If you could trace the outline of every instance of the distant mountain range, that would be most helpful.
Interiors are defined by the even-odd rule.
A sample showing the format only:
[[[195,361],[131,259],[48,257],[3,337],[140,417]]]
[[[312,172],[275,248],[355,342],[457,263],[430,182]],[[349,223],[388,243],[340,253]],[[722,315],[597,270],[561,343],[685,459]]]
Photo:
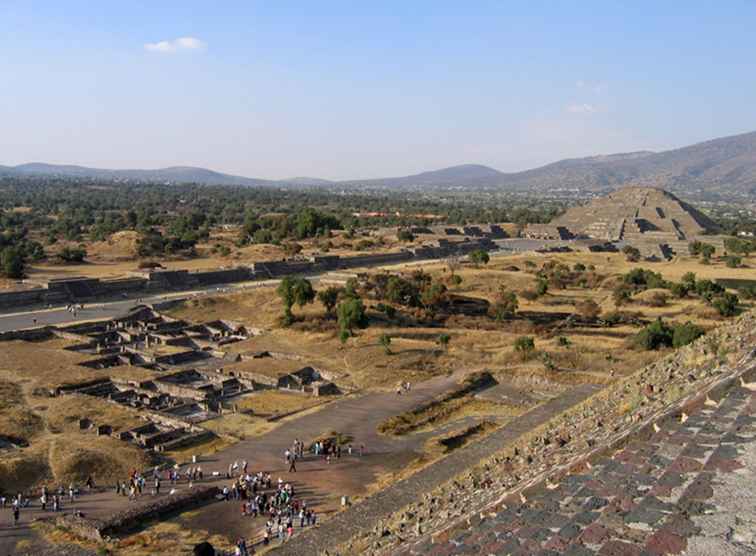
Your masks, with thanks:
[[[411,187],[471,187],[534,191],[552,191],[562,189],[604,190],[629,185],[648,185],[686,192],[705,191],[711,192],[756,194],[756,131],[713,140],[677,149],[660,152],[643,151],[564,160],[523,172],[505,173],[483,165],[469,164],[425,172],[409,176],[358,180],[332,181],[308,177],[298,177],[281,180],[268,180],[235,176],[197,167],[175,167],[153,170],[107,170],[76,166],[33,163],[12,167],[0,166],[0,176],[32,176],[37,175],[129,181],[254,186],[324,186],[406,188]]]

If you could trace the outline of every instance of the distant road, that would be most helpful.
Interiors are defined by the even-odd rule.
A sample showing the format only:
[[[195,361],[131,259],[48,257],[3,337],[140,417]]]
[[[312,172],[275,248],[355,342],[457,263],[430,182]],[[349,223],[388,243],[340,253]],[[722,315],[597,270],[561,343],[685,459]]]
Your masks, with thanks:
[[[0,332],[49,325],[57,325],[85,321],[111,319],[125,314],[138,305],[159,303],[171,300],[182,300],[204,295],[275,285],[278,280],[266,280],[241,284],[207,288],[198,290],[168,293],[138,298],[136,296],[121,300],[98,302],[83,302],[84,309],[77,309],[75,318],[64,306],[49,308],[39,308],[0,315]]]

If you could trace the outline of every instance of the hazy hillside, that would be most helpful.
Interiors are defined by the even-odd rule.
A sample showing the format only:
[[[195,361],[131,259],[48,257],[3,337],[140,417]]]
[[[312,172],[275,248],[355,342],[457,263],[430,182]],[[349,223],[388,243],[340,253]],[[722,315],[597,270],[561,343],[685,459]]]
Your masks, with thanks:
[[[15,175],[50,175],[74,178],[91,178],[122,181],[164,182],[185,183],[204,183],[218,185],[241,185],[245,186],[264,185],[275,185],[274,181],[243,177],[226,174],[202,168],[179,166],[153,170],[142,170],[138,169],[124,170],[113,170],[92,168],[70,165],[55,165],[40,163],[30,163],[9,168]]]
[[[326,186],[330,185],[397,188],[416,187],[480,187],[535,191],[551,191],[561,189],[604,189],[632,185],[651,185],[683,192],[703,190],[711,192],[756,194],[756,131],[709,141],[682,148],[657,153],[646,151],[606,155],[564,160],[526,171],[507,174],[483,165],[467,164],[407,176],[334,182],[312,177],[298,177],[282,180],[265,180],[231,175],[194,167],[175,167],[153,170],[108,170],[71,166],[34,163],[12,167],[0,166],[0,175],[52,175],[77,178],[90,177],[98,179],[184,183],[188,182],[227,185],[260,186]]]
[[[346,185],[384,186],[391,187],[420,186],[487,186],[500,184],[505,174],[486,166],[474,164],[467,164],[416,174],[411,176],[347,181],[339,183]]]
[[[584,188],[597,188],[614,187],[632,184],[657,186],[684,191],[691,191],[703,188],[710,191],[747,192],[756,192],[756,132],[713,140],[678,149],[655,153],[646,152],[565,160],[531,170],[507,175],[501,185],[513,188],[544,189],[579,187]]]

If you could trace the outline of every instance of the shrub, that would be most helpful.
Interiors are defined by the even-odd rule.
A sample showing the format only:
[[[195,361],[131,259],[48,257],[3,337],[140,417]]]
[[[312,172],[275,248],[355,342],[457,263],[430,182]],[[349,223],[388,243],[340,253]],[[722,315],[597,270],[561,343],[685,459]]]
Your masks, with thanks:
[[[619,306],[623,305],[627,303],[631,300],[632,289],[628,285],[624,284],[621,284],[615,288],[612,293],[613,300],[615,305]]]
[[[535,349],[535,343],[533,337],[527,336],[521,336],[515,339],[514,346],[515,351],[519,353],[523,359],[529,358],[533,353]]]
[[[448,345],[450,341],[450,337],[447,333],[443,333],[438,336],[437,341],[437,342],[444,350],[448,350]]]
[[[688,284],[684,283],[674,283],[670,285],[670,290],[672,295],[678,298],[683,298],[687,297],[690,288],[689,288]]]
[[[62,249],[58,254],[58,256],[62,261],[72,263],[79,263],[83,262],[87,254],[85,249],[81,247],[72,248],[67,246]]]
[[[481,264],[488,264],[490,258],[487,252],[483,250],[479,249],[471,252],[469,256],[471,261],[474,265],[478,266]]]
[[[737,256],[728,256],[726,259],[726,266],[730,268],[737,268],[741,266],[742,264],[742,258]]]
[[[698,281],[695,284],[696,293],[701,297],[709,302],[716,296],[724,293],[725,291],[724,287],[707,279]]]
[[[635,247],[627,245],[622,248],[622,253],[626,256],[626,260],[630,262],[636,262],[640,261],[641,257],[640,251]]]
[[[681,324],[674,327],[672,344],[674,348],[679,348],[689,344],[704,334],[704,330],[700,327],[688,321],[687,323]]]
[[[567,337],[563,336],[559,336],[557,340],[558,345],[561,347],[568,347],[571,345],[571,341]]]
[[[711,303],[720,315],[726,317],[736,316],[739,302],[739,298],[733,293],[726,292],[714,298]]]
[[[391,344],[391,337],[387,334],[383,333],[379,338],[379,342],[381,346],[383,346],[385,354],[390,356],[391,352],[390,346]]]
[[[674,330],[670,327],[659,318],[655,321],[647,326],[636,335],[634,339],[636,345],[646,350],[656,350],[663,347],[672,347]]]
[[[535,291],[538,296],[544,296],[548,291],[548,284],[547,280],[543,278],[539,278],[536,285]]]
[[[653,292],[653,294],[648,298],[646,302],[648,306],[655,307],[663,307],[667,305],[668,297],[664,293],[658,292]]]
[[[667,288],[669,285],[659,273],[647,269],[639,268],[634,268],[623,276],[623,282],[637,289],[646,289]]]
[[[402,242],[414,242],[415,237],[410,230],[406,229],[400,229],[397,233],[397,239]]]
[[[501,288],[497,297],[497,299],[491,309],[493,318],[499,321],[512,317],[516,313],[519,304],[518,301],[517,296],[514,292],[505,290],[504,288]]]

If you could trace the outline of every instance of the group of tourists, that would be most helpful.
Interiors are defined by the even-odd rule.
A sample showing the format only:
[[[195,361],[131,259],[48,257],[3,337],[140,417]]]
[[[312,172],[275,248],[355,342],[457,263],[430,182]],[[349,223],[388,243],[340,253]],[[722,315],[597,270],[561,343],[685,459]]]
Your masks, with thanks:
[[[50,491],[46,485],[41,488],[40,494],[38,499],[40,511],[45,511],[60,512],[63,508],[63,503],[66,497],[71,504],[75,502],[80,493],[79,489],[75,484],[71,483],[67,489],[62,485],[53,491]],[[4,495],[0,495],[0,509],[6,509],[10,505],[14,527],[19,523],[22,509],[37,507],[34,498],[26,496],[20,492],[10,498]],[[91,476],[86,483],[87,487],[91,490],[93,484]]]

